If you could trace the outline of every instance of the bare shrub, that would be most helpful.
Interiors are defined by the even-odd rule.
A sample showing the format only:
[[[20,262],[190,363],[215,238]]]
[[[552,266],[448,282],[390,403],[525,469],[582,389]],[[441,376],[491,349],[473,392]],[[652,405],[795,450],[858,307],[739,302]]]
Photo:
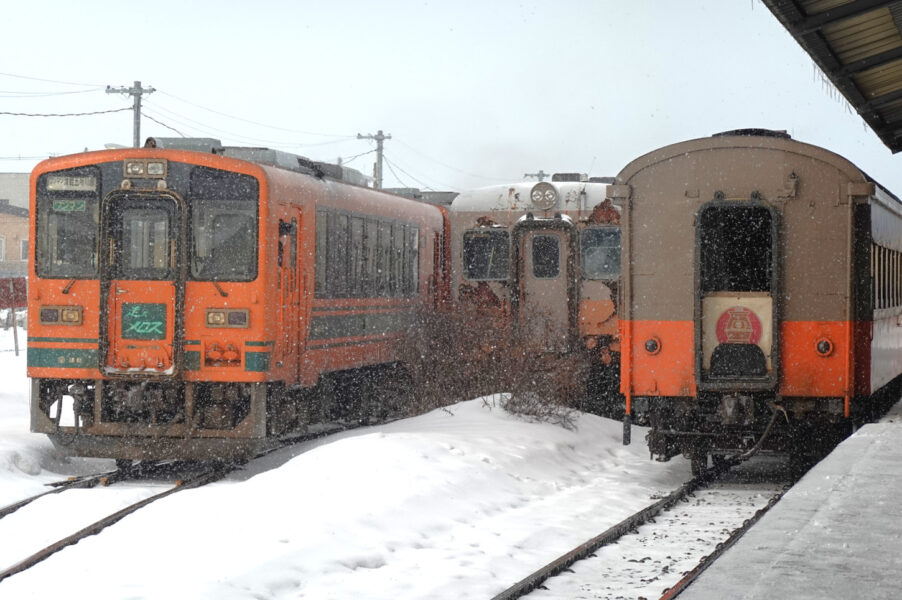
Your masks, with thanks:
[[[506,410],[532,419],[560,424],[569,427],[573,425],[576,411],[585,397],[588,363],[579,353],[549,352],[540,336],[519,336],[509,316],[499,312],[464,308],[455,311],[423,313],[416,326],[417,335],[409,335],[400,352],[403,362],[407,365],[414,389],[414,412],[423,412],[463,400],[503,392],[502,407]],[[521,319],[521,331],[532,331],[524,327]]]

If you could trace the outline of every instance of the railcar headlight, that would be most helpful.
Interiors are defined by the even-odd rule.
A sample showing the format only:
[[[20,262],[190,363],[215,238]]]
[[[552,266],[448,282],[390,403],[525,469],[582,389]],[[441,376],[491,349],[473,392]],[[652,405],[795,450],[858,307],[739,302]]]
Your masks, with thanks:
[[[206,323],[208,327],[218,327],[247,328],[249,325],[249,309],[206,309]]]
[[[124,175],[127,177],[163,178],[166,176],[167,166],[167,161],[160,159],[155,160],[126,160],[124,166]]]
[[[128,161],[125,165],[125,174],[128,176],[141,176],[145,174],[145,166],[144,162],[140,161]]]
[[[69,324],[80,324],[82,321],[82,307],[67,307],[60,310],[60,318],[61,322]]]
[[[831,355],[834,349],[834,345],[830,339],[826,338],[822,338],[816,342],[816,351],[820,356],[825,357]]]
[[[646,341],[644,345],[646,352],[652,355],[655,355],[659,353],[661,349],[661,342],[659,338],[655,337],[651,337]]]
[[[226,321],[226,312],[219,310],[209,310],[208,308],[206,315],[206,321],[207,325],[216,326],[223,326]]]

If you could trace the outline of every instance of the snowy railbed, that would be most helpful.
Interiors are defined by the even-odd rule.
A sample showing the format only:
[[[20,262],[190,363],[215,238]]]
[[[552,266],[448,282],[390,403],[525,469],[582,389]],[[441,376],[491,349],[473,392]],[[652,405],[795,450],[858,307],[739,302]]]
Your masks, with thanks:
[[[361,429],[284,449],[215,484],[159,501],[101,533],[61,552],[32,569],[0,582],[2,597],[44,597],[90,589],[94,598],[387,598],[434,598],[489,597],[689,479],[689,465],[679,458],[662,464],[650,461],[639,431],[632,446],[622,446],[620,423],[589,415],[580,416],[574,430],[527,421],[505,412],[494,397],[461,403],[389,425]],[[0,392],[0,505],[40,491],[45,483],[71,474],[110,468],[111,461],[61,458],[45,438],[28,432],[28,391],[23,353],[0,352],[0,370],[8,382]],[[60,512],[72,515],[91,512],[102,490],[84,490],[70,498]],[[16,533],[13,544],[23,557],[33,545]]]

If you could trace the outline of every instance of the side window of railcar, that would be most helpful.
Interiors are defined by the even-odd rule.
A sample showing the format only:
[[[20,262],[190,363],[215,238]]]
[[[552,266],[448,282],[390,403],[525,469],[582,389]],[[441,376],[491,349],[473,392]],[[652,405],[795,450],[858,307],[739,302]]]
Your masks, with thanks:
[[[348,238],[348,216],[343,214],[329,213],[329,222],[327,263],[326,276],[328,281],[329,297],[346,297],[348,293]]]
[[[621,244],[621,232],[619,228],[603,227],[601,228],[588,228],[583,230],[580,235],[581,247],[581,261],[583,277],[589,279],[611,280],[619,277],[621,268],[620,260]]]
[[[463,236],[463,266],[464,276],[470,280],[507,280],[509,275],[510,249],[509,234],[507,230],[493,229],[479,229],[465,232]]]
[[[392,247],[391,290],[392,297],[402,296],[404,290],[402,286],[404,267],[404,255],[405,227],[401,224],[395,222],[392,226]]]
[[[330,210],[318,210],[316,228],[315,293],[316,298],[357,297],[397,297],[415,294],[418,275],[418,229],[414,225],[388,221],[379,218],[350,215]]]
[[[37,229],[36,252],[36,267],[39,277],[60,278],[83,278],[96,276],[98,263],[97,246],[99,227],[99,171],[93,167],[44,174],[39,177],[36,190],[37,204],[36,225]]]
[[[377,269],[378,243],[378,235],[379,223],[374,219],[366,217],[365,224],[364,254],[365,258],[363,296],[374,296],[378,278]]]
[[[902,254],[898,251],[876,244],[871,245],[871,292],[875,309],[895,308],[902,305]]]
[[[198,280],[218,280],[251,281],[257,277],[257,215],[259,196],[259,186],[257,180],[251,176],[203,167],[197,167],[191,173],[188,201],[192,226],[191,231],[191,258],[190,273],[192,278]]]
[[[419,260],[419,243],[418,228],[410,225],[407,229],[407,239],[405,247],[406,254],[404,291],[405,295],[412,295],[416,294],[418,288]]]
[[[360,217],[352,217],[350,221],[350,242],[349,249],[350,277],[349,281],[350,287],[350,295],[353,297],[361,297],[365,295],[365,280],[363,276],[365,270],[364,239],[364,220]]]
[[[376,268],[376,283],[375,296],[384,297],[391,296],[390,287],[391,223],[380,221],[378,229],[378,242]]]
[[[326,272],[326,263],[328,231],[328,214],[324,211],[316,211],[315,234],[315,255],[314,294],[317,298],[326,296],[327,285]]]

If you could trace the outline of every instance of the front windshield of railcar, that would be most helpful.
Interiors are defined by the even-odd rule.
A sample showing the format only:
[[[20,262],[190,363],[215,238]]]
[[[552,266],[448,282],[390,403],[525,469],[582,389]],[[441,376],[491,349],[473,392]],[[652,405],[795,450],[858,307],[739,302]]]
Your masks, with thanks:
[[[257,233],[259,189],[257,180],[251,176],[201,167],[197,167],[191,174],[188,202],[192,227],[190,242],[192,246],[190,270],[191,279],[211,281],[251,281],[257,277]]]
[[[486,229],[469,231],[465,232],[463,238],[463,264],[465,277],[470,280],[506,280],[509,276],[510,252],[509,233],[505,230]]]
[[[581,234],[581,257],[583,276],[588,279],[599,279],[608,280],[618,278],[621,270],[620,256],[621,248],[621,232],[619,228],[605,227],[603,228],[588,228],[583,230]]]
[[[36,269],[38,276],[49,278],[91,278],[97,275],[99,204],[99,170],[91,167],[42,174],[38,179],[36,193]]]

